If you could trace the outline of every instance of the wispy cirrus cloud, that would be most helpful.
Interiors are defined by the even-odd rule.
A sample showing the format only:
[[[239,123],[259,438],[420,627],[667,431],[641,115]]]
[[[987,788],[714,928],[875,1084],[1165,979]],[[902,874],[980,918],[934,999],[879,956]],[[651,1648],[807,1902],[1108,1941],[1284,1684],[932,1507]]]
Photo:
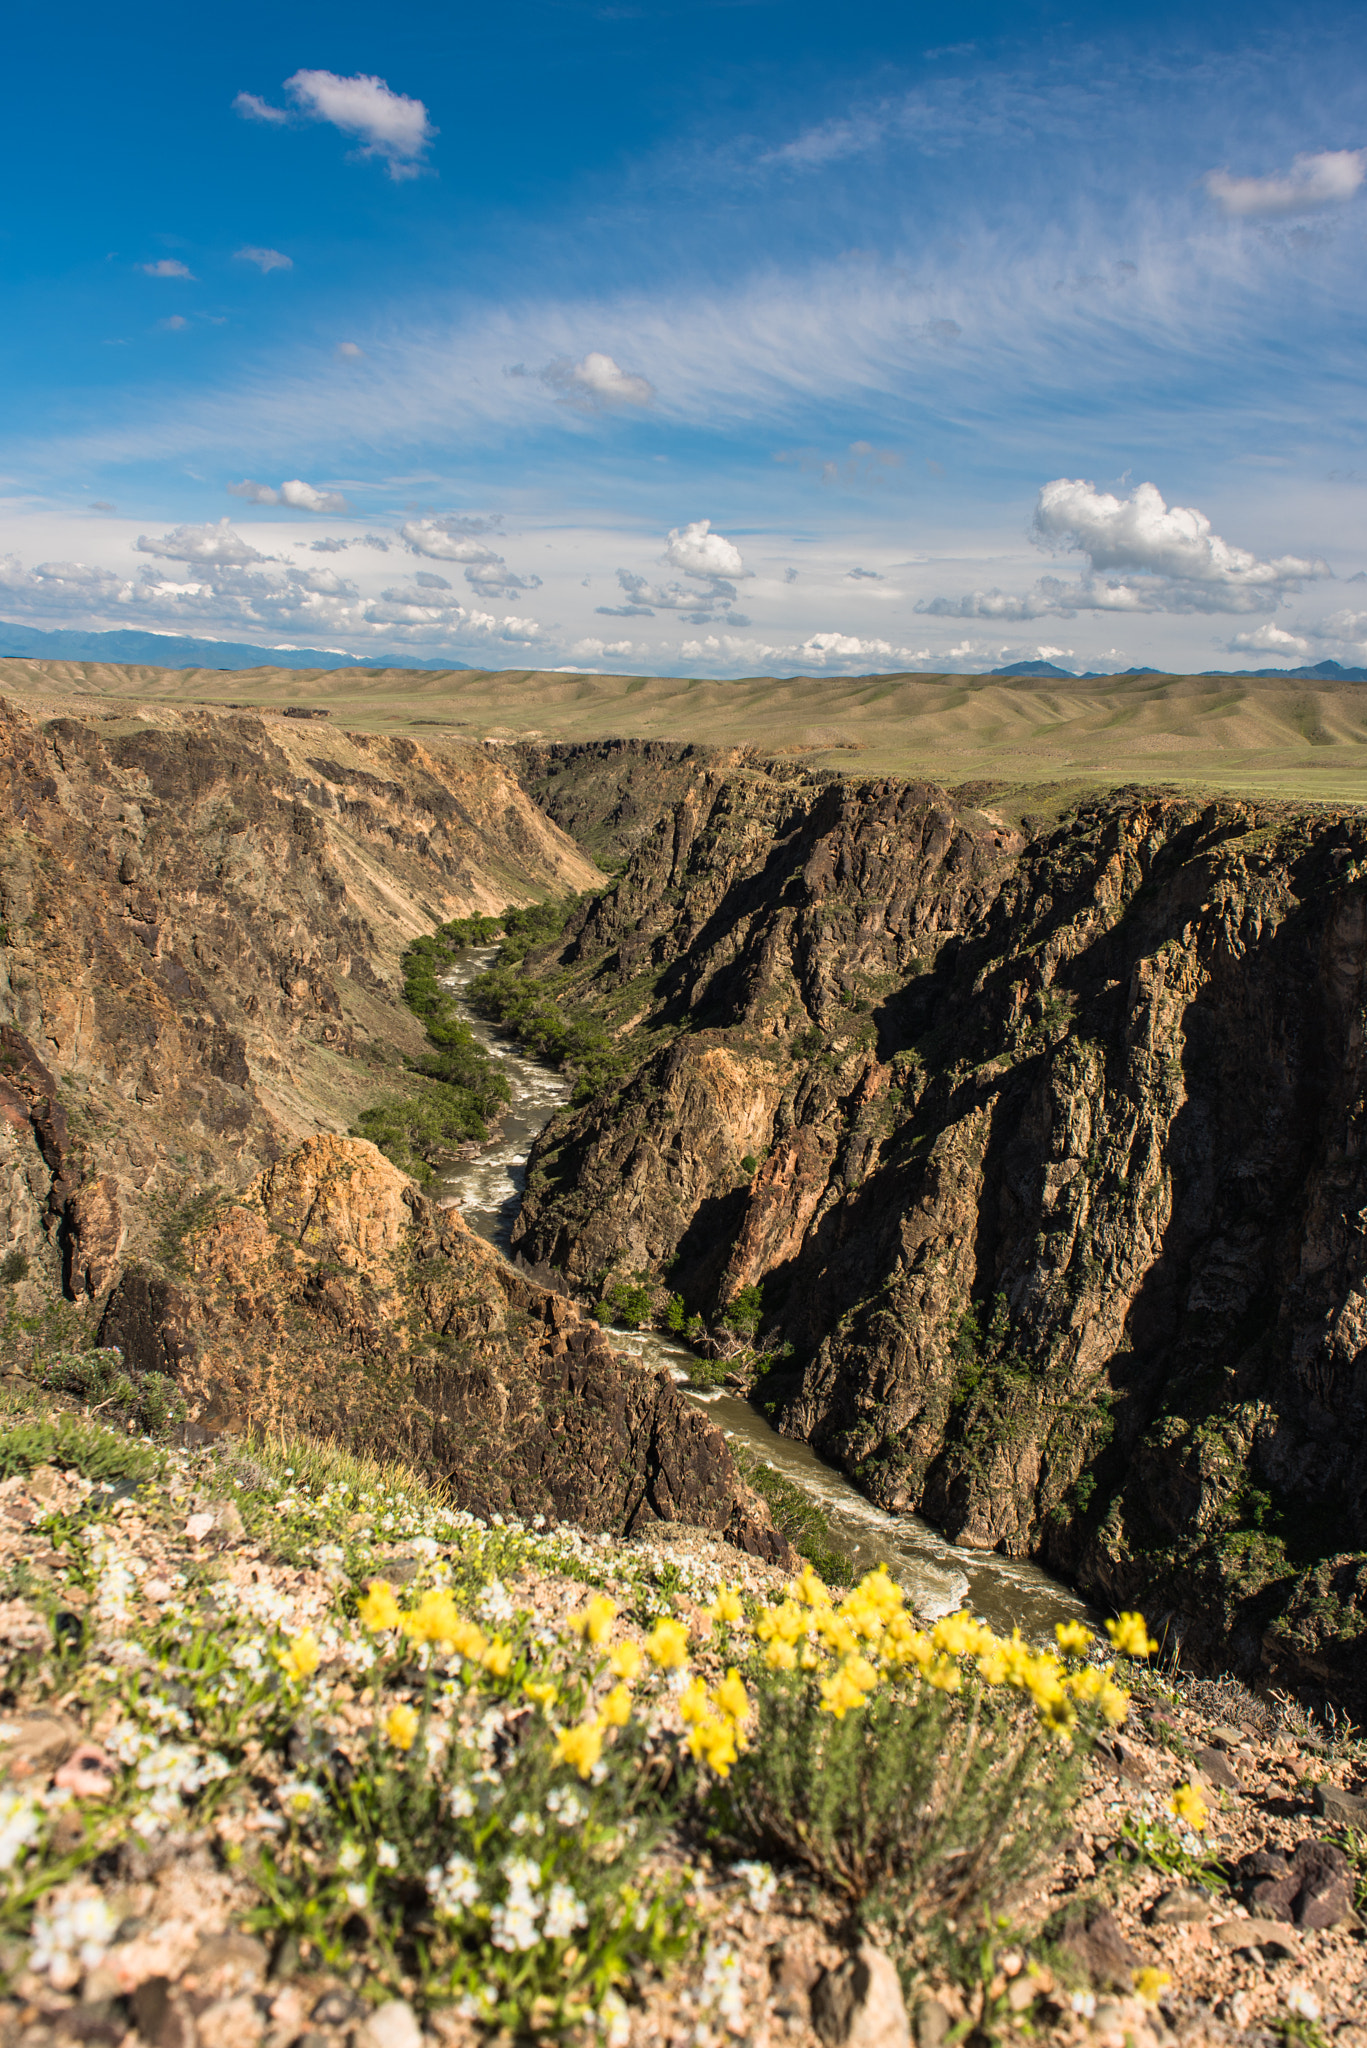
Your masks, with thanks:
[[[1358,193],[1367,177],[1367,149],[1323,151],[1296,157],[1289,171],[1262,176],[1234,176],[1225,170],[1210,171],[1203,180],[1207,191],[1226,214],[1238,217],[1273,217],[1310,213],[1346,203]]]
[[[234,260],[245,261],[254,265],[264,274],[279,270],[289,270],[293,268],[293,260],[287,255],[272,248],[248,245],[234,251]]]
[[[228,493],[252,503],[264,505],[281,505],[318,514],[344,514],[351,509],[343,493],[333,490],[320,489],[304,480],[296,478],[282,482],[278,488],[248,479],[226,485]]]

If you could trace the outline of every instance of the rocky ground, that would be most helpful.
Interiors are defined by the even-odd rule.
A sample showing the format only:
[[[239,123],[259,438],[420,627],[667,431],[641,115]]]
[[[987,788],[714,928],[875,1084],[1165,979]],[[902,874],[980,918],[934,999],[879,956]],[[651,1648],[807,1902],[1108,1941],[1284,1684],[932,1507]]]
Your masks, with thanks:
[[[373,1689],[353,1598],[375,1576],[416,1600],[421,1585],[451,1586],[498,1640],[552,1642],[597,1588],[617,1602],[620,1637],[641,1644],[664,1618],[687,1630],[699,1673],[722,1671],[709,1605],[723,1582],[747,1605],[780,1595],[786,1574],[697,1530],[656,1526],[634,1541],[474,1520],[448,1509],[417,1480],[288,1443],[167,1453],[40,1412],[12,1386],[0,1437],[8,1477],[0,1487],[0,1623],[8,1664],[0,1742],[0,1864],[6,1885],[0,2039],[30,2048],[73,2042],[183,2048],[456,2048],[487,2037],[470,1996],[432,2000],[429,1984],[388,1971],[366,1915],[377,1913],[377,1874],[354,1862],[357,1909],[341,1952],[326,1961],[299,1936],[312,1924],[263,1907],[259,1853],[280,1849],[323,1753],[359,1755],[370,1730],[413,1695],[411,1669]],[[1292,1703],[1136,1669],[1135,1701],[1115,1740],[1097,1749],[1060,1850],[996,1924],[923,1943],[900,1988],[884,1955],[860,1955],[838,1904],[799,1873],[714,1852],[685,1816],[650,1856],[642,1884],[683,1887],[690,1933],[670,1964],[638,1968],[571,2033],[637,2047],[742,2040],[801,2048],[1024,2040],[1152,2048],[1159,2043],[1367,2043],[1367,1931],[1353,1904],[1367,1886],[1367,1748],[1347,1729],[1312,1725]],[[208,1610],[228,1646],[213,1680],[196,1644]],[[263,1667],[269,1692],[289,1694],[284,1716],[246,1706]],[[1170,1810],[1179,1785],[1209,1809],[1183,1808],[1199,1833]]]

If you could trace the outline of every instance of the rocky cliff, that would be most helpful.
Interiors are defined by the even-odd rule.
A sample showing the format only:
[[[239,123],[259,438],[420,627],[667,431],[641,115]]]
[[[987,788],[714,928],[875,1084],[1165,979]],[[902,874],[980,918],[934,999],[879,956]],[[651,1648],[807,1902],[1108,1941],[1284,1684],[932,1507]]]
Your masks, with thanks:
[[[556,1121],[535,1152],[517,1244],[587,1286],[606,1270],[654,1272],[705,1313],[759,1281],[768,1321],[796,1348],[795,1373],[764,1386],[784,1426],[836,1460],[884,1507],[922,1510],[961,1542],[1044,1556],[1109,1604],[1143,1603],[1192,1658],[1314,1679],[1361,1703],[1367,1684],[1367,1072],[1367,823],[1359,815],[1124,791],[1027,835],[970,801],[924,785],[843,782],[700,759],[613,891],[587,908],[540,970],[563,1006],[588,1006],[645,1055],[619,1090]]]
[[[400,1000],[396,963],[404,944],[445,918],[594,882],[595,868],[530,802],[510,774],[478,748],[453,746],[436,754],[406,739],[384,740],[263,717],[155,710],[140,718],[58,718],[42,723],[0,703],[0,1219],[11,1254],[30,1263],[32,1300],[61,1275],[74,1293],[101,1296],[123,1256],[150,1255],[179,1208],[208,1186],[241,1186],[284,1147],[313,1129],[343,1127],[395,1077],[402,1051],[420,1047],[422,1032]]]
[[[627,1535],[648,1522],[685,1520],[717,1531],[754,1554],[782,1562],[789,1554],[763,1505],[739,1479],[721,1433],[681,1397],[669,1378],[616,1355],[598,1328],[567,1300],[517,1275],[452,1212],[440,1212],[368,1141],[318,1135],[269,1166],[238,1198],[222,1198],[183,1241],[181,1275],[171,1281],[126,1273],[104,1308],[100,1340],[119,1345],[131,1370],[170,1372],[189,1400],[192,1420],[215,1429],[290,1430],[378,1450],[446,1480],[460,1504],[480,1513],[538,1514]]]
[[[403,1003],[397,968],[403,946],[448,918],[594,885],[598,870],[527,797],[495,752],[354,735],[274,718],[157,710],[137,718],[35,720],[0,703],[0,1364],[29,1352],[55,1295],[72,1298],[63,1336],[121,1347],[130,1370],[175,1378],[201,1427],[285,1426],[330,1435],[444,1474],[461,1503],[626,1530],[658,1518],[699,1522],[764,1555],[787,1556],[765,1508],[742,1484],[721,1437],[663,1379],[619,1358],[566,1301],[514,1276],[452,1216],[441,1217],[371,1145],[334,1135],[401,1076],[401,1053],[422,1047],[423,1031]]]

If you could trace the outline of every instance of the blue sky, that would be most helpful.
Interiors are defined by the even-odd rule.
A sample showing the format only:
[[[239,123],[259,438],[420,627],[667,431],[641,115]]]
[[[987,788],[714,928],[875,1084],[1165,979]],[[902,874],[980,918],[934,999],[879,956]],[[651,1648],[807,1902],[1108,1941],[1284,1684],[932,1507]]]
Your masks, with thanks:
[[[77,0],[54,26],[38,9],[11,27],[11,76],[24,79],[1,138],[14,205],[0,235],[7,300],[0,462],[0,616],[39,625],[124,626],[480,662],[724,674],[991,666],[1043,654],[1071,667],[1221,667],[1367,658],[1367,483],[1363,391],[1367,47],[1348,8],[947,6],[507,3],[502,7],[241,6],[196,17],[153,3],[129,21]]]

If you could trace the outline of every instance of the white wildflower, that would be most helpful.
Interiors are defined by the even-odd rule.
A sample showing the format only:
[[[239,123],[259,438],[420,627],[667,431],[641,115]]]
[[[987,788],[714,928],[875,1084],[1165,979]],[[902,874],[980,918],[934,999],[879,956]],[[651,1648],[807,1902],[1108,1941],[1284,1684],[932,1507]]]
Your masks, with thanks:
[[[360,1867],[364,1860],[364,1853],[362,1847],[354,1841],[346,1841],[338,1853],[337,1860],[338,1869],[344,1874],[348,1874]]]
[[[554,1883],[550,1891],[545,1909],[544,1932],[546,1938],[553,1940],[566,1938],[576,1930],[585,1927],[588,1919],[586,1907],[571,1887],[563,1883]]]
[[[1290,2013],[1310,2023],[1317,2023],[1322,2017],[1322,2003],[1316,1994],[1303,1986],[1295,1985],[1288,1990],[1286,2001]]]
[[[438,1913],[447,1918],[458,1918],[463,1911],[474,1907],[478,1903],[480,1892],[478,1874],[473,1863],[457,1854],[450,1858],[444,1866],[438,1865],[428,1871],[426,1881],[428,1890]]]
[[[521,1899],[494,1908],[491,1917],[491,1936],[494,1946],[509,1952],[525,1951],[535,1946],[539,1940],[535,1902]]]
[[[514,1618],[517,1610],[501,1580],[495,1578],[486,1583],[478,1597],[479,1608],[488,1619],[497,1623],[507,1623]]]
[[[703,1977],[698,1996],[700,2005],[704,2012],[715,2016],[737,2033],[743,2031],[743,1993],[739,1959],[734,1949],[724,1944],[713,1944],[707,1949]]]
[[[749,1896],[749,1904],[754,1911],[762,1913],[768,1909],[777,1889],[777,1880],[770,1866],[765,1862],[745,1861],[732,1865],[733,1874],[745,1882]]]
[[[281,1783],[276,1790],[276,1800],[283,1811],[295,1820],[305,1820],[321,1806],[323,1798],[320,1788],[311,1782],[303,1780],[292,1780]]]
[[[92,1890],[74,1888],[52,1894],[46,1911],[36,1914],[32,1925],[30,1967],[37,1974],[46,1974],[56,1990],[70,1990],[76,1985],[83,1969],[94,1969],[103,1958],[113,1939],[118,1920],[106,1902]]]
[[[0,1871],[6,1871],[12,1868],[24,1850],[38,1838],[42,1827],[42,1812],[33,1799],[7,1788],[0,1788]]]
[[[457,1785],[449,1792],[448,1809],[453,1818],[460,1819],[470,1818],[476,1810],[475,1800],[468,1788],[462,1785]]]
[[[376,1846],[375,1859],[378,1868],[385,1870],[394,1870],[398,1868],[399,1858],[397,1849],[389,1843],[382,1841]]]
[[[547,1811],[562,1827],[569,1829],[578,1827],[588,1815],[589,1807],[575,1787],[556,1787],[548,1794],[545,1802]]]
[[[369,1904],[369,1893],[366,1883],[357,1881],[347,1884],[344,1888],[344,1895],[349,1905],[358,1910],[364,1909]]]

